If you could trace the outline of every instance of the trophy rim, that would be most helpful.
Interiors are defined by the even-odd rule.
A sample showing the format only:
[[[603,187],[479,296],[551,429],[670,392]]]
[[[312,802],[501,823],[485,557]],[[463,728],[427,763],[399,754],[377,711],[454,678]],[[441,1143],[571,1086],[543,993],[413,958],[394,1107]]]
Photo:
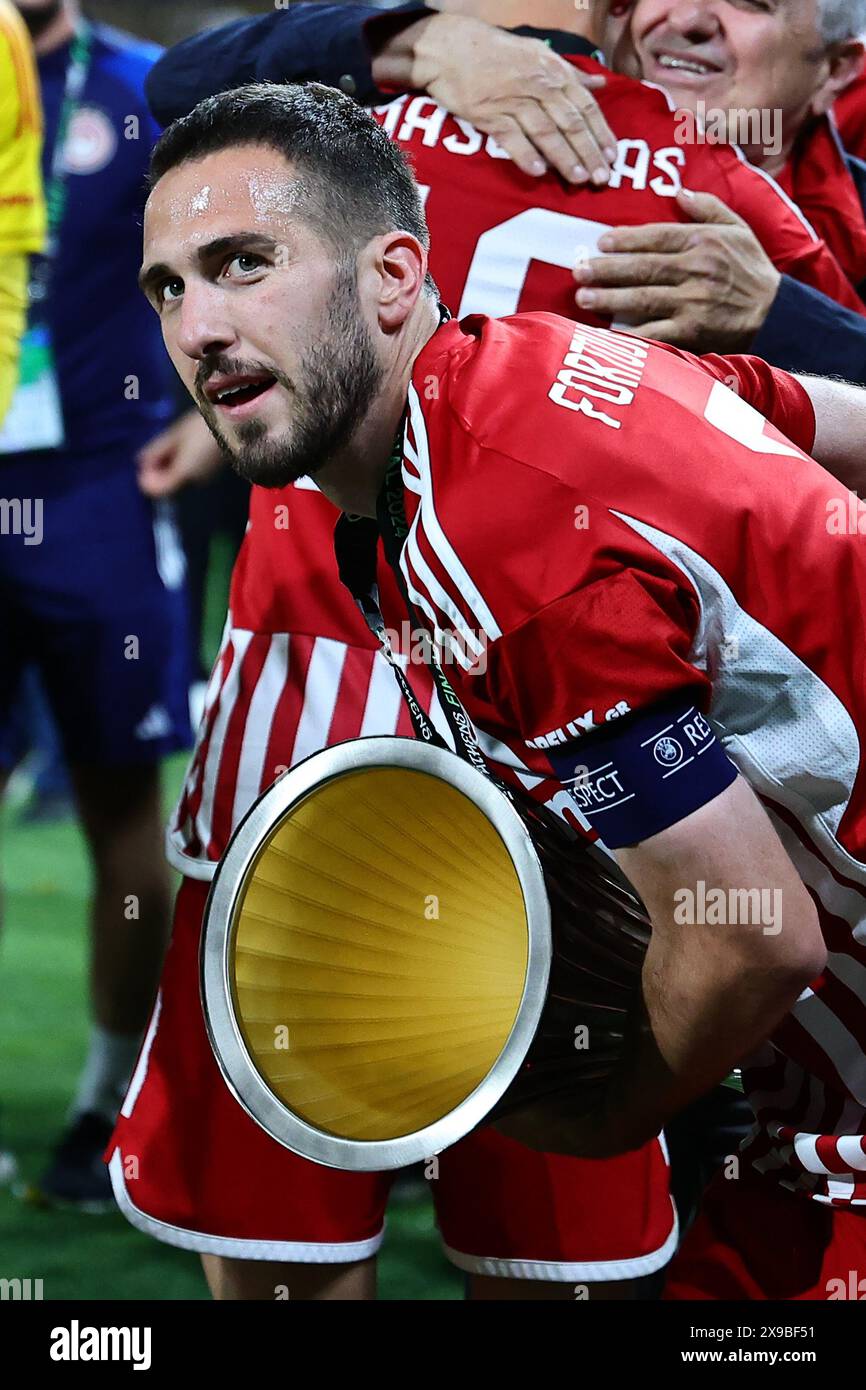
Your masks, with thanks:
[[[252,1119],[282,1146],[314,1162],[346,1171],[394,1170],[429,1158],[458,1141],[483,1121],[507,1090],[525,1060],[543,1012],[552,961],[551,911],[542,867],[524,821],[503,790],[493,780],[449,749],[391,735],[354,739],[320,750],[286,772],[258,799],[236,829],[216,869],[205,909],[200,956],[201,1000],[209,1041],[227,1086]],[[488,1074],[457,1106],[426,1127],[384,1140],[356,1140],[334,1135],[307,1123],[285,1105],[262,1077],[245,1043],[236,1014],[230,976],[235,927],[242,897],[264,842],[292,810],[317,789],[350,773],[377,768],[399,767],[432,775],[460,790],[485,815],[501,837],[517,875],[527,919],[528,953],[523,992],[509,1035]]]

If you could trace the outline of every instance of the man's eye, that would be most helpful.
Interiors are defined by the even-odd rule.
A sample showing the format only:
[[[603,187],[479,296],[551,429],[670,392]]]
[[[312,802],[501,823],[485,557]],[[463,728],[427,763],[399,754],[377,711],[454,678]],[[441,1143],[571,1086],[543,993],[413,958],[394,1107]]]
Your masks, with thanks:
[[[226,265],[226,270],[230,275],[243,277],[252,274],[263,266],[264,261],[261,256],[251,253],[237,253]]]
[[[161,303],[168,303],[173,302],[182,296],[184,289],[184,281],[177,277],[166,281],[160,286],[159,293],[159,299]]]

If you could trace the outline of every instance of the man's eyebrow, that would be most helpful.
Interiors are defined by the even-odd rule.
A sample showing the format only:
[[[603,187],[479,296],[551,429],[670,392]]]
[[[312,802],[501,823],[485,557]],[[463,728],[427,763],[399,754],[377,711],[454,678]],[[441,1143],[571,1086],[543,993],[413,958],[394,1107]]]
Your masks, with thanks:
[[[199,247],[196,253],[196,257],[202,267],[232,252],[247,251],[274,252],[279,244],[273,238],[256,231],[243,231],[217,238]],[[138,278],[139,287],[148,297],[159,282],[177,276],[178,272],[163,261],[142,268]]]
[[[157,263],[143,267],[138,276],[138,285],[140,289],[148,298],[152,298],[152,292],[160,281],[171,277],[174,272],[166,263]]]
[[[265,251],[274,251],[279,243],[272,238],[257,231],[243,231],[218,238],[198,248],[197,258],[202,266],[212,260],[223,256],[232,251],[252,250]]]

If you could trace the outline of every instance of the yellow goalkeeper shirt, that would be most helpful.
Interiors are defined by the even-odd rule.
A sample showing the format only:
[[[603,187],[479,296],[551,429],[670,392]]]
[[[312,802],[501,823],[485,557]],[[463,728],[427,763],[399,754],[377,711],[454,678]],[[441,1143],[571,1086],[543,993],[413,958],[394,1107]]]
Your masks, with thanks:
[[[42,249],[45,236],[45,211],[41,173],[42,118],[37,74],[27,29],[11,0],[0,0],[0,256],[32,252]]]

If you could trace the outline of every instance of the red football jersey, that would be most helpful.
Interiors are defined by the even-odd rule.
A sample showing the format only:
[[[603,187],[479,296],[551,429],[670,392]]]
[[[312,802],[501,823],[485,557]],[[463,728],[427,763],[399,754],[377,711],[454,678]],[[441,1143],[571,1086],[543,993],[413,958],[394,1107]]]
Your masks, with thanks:
[[[609,189],[568,188],[553,174],[537,180],[521,174],[491,141],[426,98],[403,96],[374,113],[411,157],[424,191],[431,234],[431,266],[445,300],[454,310],[507,314],[519,309],[544,308],[576,315],[571,269],[583,247],[592,252],[601,233],[612,224],[685,219],[673,199],[682,184],[721,196],[751,223],[779,266],[843,300],[853,294],[833,259],[775,185],[740,160],[729,147],[679,145],[668,99],[657,89],[609,74],[600,98],[613,128],[640,129],[642,138],[621,140],[615,176]],[[208,878],[238,820],[281,770],[320,746],[363,733],[410,732],[394,680],[334,570],[332,539],[336,510],[309,483],[277,492],[253,488],[249,526],[232,579],[229,625],[208,691],[196,752],[169,833],[169,857],[182,872]],[[756,399],[761,388],[754,369],[742,388],[761,410],[779,408],[775,389]],[[425,672],[417,672],[419,699],[431,698]],[[745,370],[741,366],[718,368],[724,376]]]
[[[759,1122],[746,1150],[753,1166],[826,1202],[866,1202],[866,787],[860,752],[866,733],[866,644],[859,622],[843,623],[866,606],[866,559],[847,490],[805,455],[815,419],[798,384],[788,381],[778,415],[796,442],[790,441],[747,402],[682,354],[546,315],[524,315],[498,322],[479,316],[442,327],[415,363],[402,477],[409,530],[399,561],[418,614],[441,642],[452,629],[463,637],[450,679],[480,729],[543,778],[553,770],[547,751],[626,712],[640,712],[673,695],[700,706],[732,762],[761,797],[790,856],[815,899],[830,956],[826,969],[746,1068],[747,1089]],[[465,657],[472,649],[484,651],[483,663]]]

